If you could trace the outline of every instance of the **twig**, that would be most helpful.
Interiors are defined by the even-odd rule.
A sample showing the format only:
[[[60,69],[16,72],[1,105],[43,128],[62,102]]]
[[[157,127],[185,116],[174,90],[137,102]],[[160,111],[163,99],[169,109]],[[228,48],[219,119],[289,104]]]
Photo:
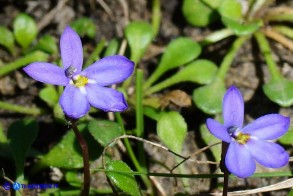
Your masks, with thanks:
[[[109,7],[104,1],[105,0],[97,0],[97,1],[109,16],[110,16],[111,20],[114,20],[115,18],[113,13]]]

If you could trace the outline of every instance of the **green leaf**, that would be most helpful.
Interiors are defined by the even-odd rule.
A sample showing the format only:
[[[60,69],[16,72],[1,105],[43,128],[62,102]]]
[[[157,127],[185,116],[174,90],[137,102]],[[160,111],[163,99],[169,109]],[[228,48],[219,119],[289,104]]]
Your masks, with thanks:
[[[180,37],[172,41],[167,47],[164,52],[160,62],[156,70],[155,71],[146,82],[144,85],[144,88],[148,88],[154,82],[163,74],[167,71],[185,64],[193,60],[199,56],[201,52],[201,48],[199,44],[191,39],[189,38],[184,37]]]
[[[278,104],[283,107],[287,107],[292,105],[293,103],[293,82],[285,79],[280,79],[276,80],[272,80],[267,83],[263,85],[263,90],[267,97],[272,101]]]
[[[82,176],[78,174],[79,173],[75,170],[70,170],[66,172],[65,176],[66,180],[71,186],[78,187],[82,187],[83,181],[82,177],[81,179]]]
[[[233,31],[236,35],[249,35],[253,33],[257,30],[263,25],[261,20],[254,21],[246,24],[242,24],[241,22],[236,21],[236,20],[225,17],[222,17],[222,20],[226,27],[227,27]]]
[[[24,169],[24,165],[26,156],[32,144],[36,138],[37,136],[38,131],[38,127],[37,123],[34,119],[30,118],[26,118],[15,122],[9,127],[8,131],[7,136],[9,140],[9,145],[13,153],[16,166],[17,174],[18,177],[22,175],[23,175]]]
[[[119,43],[117,39],[112,39],[109,43],[104,54],[104,56],[109,56],[114,55],[118,53],[119,45]]]
[[[237,0],[223,0],[221,4],[218,9],[219,12],[222,17],[224,17],[232,19],[236,21],[241,21],[242,19],[242,7],[239,1]]]
[[[204,27],[210,24],[217,19],[218,14],[217,13],[215,9],[218,5],[216,4],[219,4],[219,0],[213,1],[209,0],[209,3],[206,2],[202,0],[184,0],[183,3],[182,11],[184,16],[189,23],[196,26],[203,27]]]
[[[197,88],[193,92],[192,98],[197,107],[203,111],[208,114],[215,114],[221,112],[222,108],[222,99],[226,91],[224,81],[220,80],[221,79],[216,79],[211,83],[205,86]]]
[[[16,40],[23,48],[27,48],[37,36],[38,31],[36,23],[33,18],[28,15],[24,13],[22,13],[18,15],[17,16],[13,22],[13,29]]]
[[[0,45],[4,46],[12,55],[14,51],[14,38],[12,32],[7,28],[3,26],[0,26]]]
[[[202,124],[201,126],[200,124],[200,133],[201,137],[205,143],[206,145],[210,145],[214,144],[218,142],[220,142],[220,140],[210,133],[211,132],[207,129],[206,124]],[[210,150],[212,153],[215,159],[215,161],[220,162],[221,158],[221,145],[217,145],[210,148]]]
[[[50,166],[69,169],[78,168],[84,167],[83,166],[83,160],[79,143],[77,142],[76,137],[72,129],[66,133],[66,134],[59,143],[52,148],[41,160],[36,167],[40,167],[41,168],[45,166]],[[78,128],[87,142],[89,151],[89,156],[91,160],[95,159],[99,157],[102,151],[102,150],[99,145],[92,137],[89,133],[87,129],[86,130],[87,126],[86,124],[79,124]]]
[[[288,131],[281,137],[278,139],[279,142],[286,145],[292,145],[293,143],[293,127],[290,126]]]
[[[79,35],[83,37],[84,36],[88,36],[88,37],[93,39],[95,37],[96,33],[96,26],[94,22],[89,18],[85,17],[81,17],[83,18],[80,18],[71,23],[71,25],[70,25]]]
[[[0,125],[0,143],[6,143],[7,142],[7,138],[4,132],[4,130],[1,122]]]
[[[138,187],[137,183],[133,174],[125,173],[121,173],[124,172],[132,172],[132,171],[127,164],[121,161],[112,161],[106,164],[106,170],[107,168],[106,174],[113,184],[118,187],[118,188],[124,192],[125,192],[130,195],[141,195]]]
[[[150,24],[146,22],[142,21],[135,21],[137,22],[132,22],[126,26],[125,31],[125,35],[130,47],[131,51],[131,55],[130,59],[136,63],[138,63],[144,54],[149,44],[151,43],[152,39],[152,28]]]
[[[54,107],[56,103],[57,105],[59,98],[59,97],[58,93],[56,89],[53,85],[48,85],[40,91],[39,96],[42,100],[46,102],[50,107]]]
[[[186,137],[187,133],[187,125],[183,117],[177,112],[172,111],[174,112],[163,113],[160,117],[157,124],[157,133],[162,142],[169,148],[173,151],[177,153],[181,153],[185,137]]]
[[[44,35],[39,41],[37,45],[38,48],[44,51],[49,53],[50,54],[58,54],[58,49],[56,40],[53,36],[46,34],[48,35]]]
[[[118,123],[110,121],[104,120],[93,120],[89,122],[88,127],[89,131],[96,141],[98,141],[101,145],[105,147],[117,137],[118,137],[122,135],[122,130]]]

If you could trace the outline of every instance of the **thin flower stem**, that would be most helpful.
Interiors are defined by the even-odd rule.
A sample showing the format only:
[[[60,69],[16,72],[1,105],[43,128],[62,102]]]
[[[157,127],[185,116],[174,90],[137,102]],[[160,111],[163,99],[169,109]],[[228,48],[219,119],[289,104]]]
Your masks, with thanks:
[[[76,126],[76,121],[75,119],[67,118],[70,119],[71,125],[72,128],[80,145],[82,151],[83,161],[84,169],[83,167],[84,175],[84,186],[82,191],[82,195],[84,196],[88,196],[89,195],[90,183],[90,175],[89,164],[89,160],[88,147],[86,142],[84,138],[78,129],[77,124]]]
[[[33,52],[12,62],[7,64],[0,67],[0,77],[1,77],[11,72],[12,71],[27,65],[27,64],[38,61],[47,61],[48,59],[48,55],[45,53],[41,51],[36,51],[34,52]]]
[[[226,55],[223,60],[221,64],[218,72],[217,77],[223,80],[224,80],[227,73],[234,59],[237,54],[238,51],[243,44],[248,38],[248,36],[243,36],[238,38],[234,41],[234,42]]]
[[[128,139],[126,138],[125,137],[124,142],[125,146],[129,156],[135,167],[139,172],[143,172],[143,170],[140,165],[140,164],[137,159],[130,144]],[[121,113],[116,112],[115,115],[116,119],[122,130],[122,133],[125,134],[127,134],[126,133],[123,122],[122,118],[120,114]],[[144,183],[149,190],[152,190],[152,187],[149,179],[145,176],[141,176],[142,179]]]
[[[269,69],[269,71],[271,75],[273,80],[279,80],[283,78],[279,70],[278,69],[277,65],[274,60],[272,54],[272,52],[270,48],[269,44],[263,33],[259,32],[257,32],[254,34],[256,39],[258,43],[258,45],[264,57]]]
[[[222,148],[221,161],[220,165],[221,169],[224,174],[224,178],[223,191],[222,195],[225,196],[227,196],[228,190],[229,173],[229,172],[225,164],[225,159],[226,155],[229,145],[228,143],[224,142],[222,142]]]
[[[37,116],[43,113],[44,113],[41,109],[37,108],[31,107],[30,108],[18,105],[12,104],[6,102],[0,101],[0,109],[8,110],[11,111],[20,113],[30,115]]]

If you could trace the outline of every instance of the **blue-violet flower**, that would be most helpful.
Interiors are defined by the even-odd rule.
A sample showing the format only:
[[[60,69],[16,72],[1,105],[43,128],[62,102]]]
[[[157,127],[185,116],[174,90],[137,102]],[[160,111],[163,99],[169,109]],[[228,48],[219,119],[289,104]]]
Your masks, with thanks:
[[[114,84],[122,82],[132,74],[134,67],[134,63],[123,56],[116,55],[103,58],[93,64],[82,71],[83,59],[83,52],[81,40],[77,33],[68,26],[67,26],[61,36],[60,43],[60,49],[63,68],[53,64],[44,62],[35,62],[30,64],[23,69],[29,76],[38,81],[55,85],[65,86],[64,91],[59,100],[61,107],[66,115],[72,118],[77,119],[85,115],[90,110],[90,105],[103,110],[116,112],[125,110],[128,106],[122,93],[110,88],[104,87]]]
[[[255,161],[266,167],[273,168],[277,168],[285,166],[289,160],[289,155],[281,146],[268,140],[274,140],[286,133],[290,124],[290,117],[285,117],[279,114],[269,114],[261,117],[246,126],[242,127],[244,119],[244,102],[240,91],[235,86],[231,86],[227,91],[223,99],[223,117],[224,123],[223,125],[212,119],[207,119],[206,125],[210,132],[219,139],[230,144],[229,145],[225,159],[225,165],[230,172],[238,177],[245,178],[252,175],[255,171],[256,165]]]

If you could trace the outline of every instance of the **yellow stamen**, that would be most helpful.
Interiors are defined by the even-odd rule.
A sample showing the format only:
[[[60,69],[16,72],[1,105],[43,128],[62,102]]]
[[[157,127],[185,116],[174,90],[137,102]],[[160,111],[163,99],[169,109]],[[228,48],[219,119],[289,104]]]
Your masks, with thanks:
[[[236,139],[235,137],[236,141],[240,144],[244,144],[248,142],[247,141],[250,139],[250,135],[248,134],[244,134],[240,132],[239,133],[236,137]]]
[[[79,75],[75,77],[74,77],[72,81],[73,81],[73,84],[77,87],[84,87],[88,82],[88,78],[84,76]]]

